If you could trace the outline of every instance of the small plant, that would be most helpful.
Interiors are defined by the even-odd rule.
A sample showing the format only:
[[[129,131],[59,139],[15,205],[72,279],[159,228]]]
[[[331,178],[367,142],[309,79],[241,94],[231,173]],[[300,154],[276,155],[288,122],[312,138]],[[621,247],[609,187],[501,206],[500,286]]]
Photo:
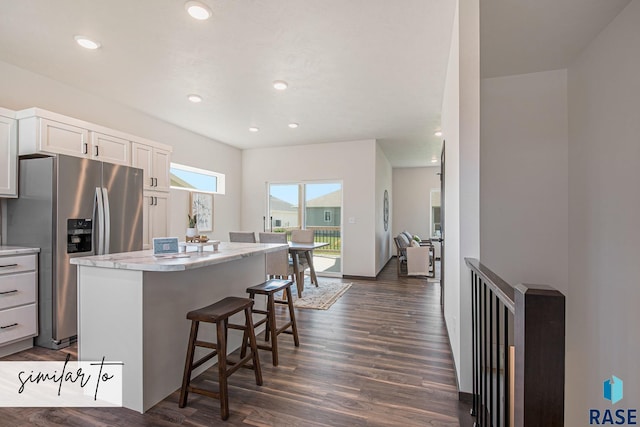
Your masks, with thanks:
[[[189,228],[195,228],[197,224],[197,214],[194,214],[192,217],[189,213],[188,216],[188,220]]]
[[[415,235],[413,236],[413,240],[417,241],[419,244],[421,241],[421,240],[419,236]]]

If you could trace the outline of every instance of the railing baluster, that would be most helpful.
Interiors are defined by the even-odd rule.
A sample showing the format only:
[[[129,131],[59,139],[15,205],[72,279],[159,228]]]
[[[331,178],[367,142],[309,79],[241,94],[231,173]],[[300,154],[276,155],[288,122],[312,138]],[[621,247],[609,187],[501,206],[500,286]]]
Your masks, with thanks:
[[[500,411],[500,407],[501,395],[500,390],[501,388],[500,373],[500,309],[499,308],[500,302],[496,294],[495,298],[496,300],[495,310],[494,312],[496,320],[495,336],[496,338],[496,409],[495,413],[496,417],[496,426],[501,426]]]
[[[488,387],[486,375],[487,355],[487,293],[488,289],[486,284],[483,280],[483,314],[484,318],[483,327],[483,351],[482,376],[484,388],[483,389],[483,404],[481,409],[482,415],[482,426],[487,426],[486,421],[487,399],[488,399],[487,392]]]
[[[473,368],[472,373],[473,394],[472,403],[471,416],[475,417],[477,413],[476,410],[477,383],[476,380],[476,356],[477,358],[476,349],[476,306],[477,302],[476,297],[476,290],[477,276],[472,270],[471,274],[472,288],[472,356],[472,364]]]
[[[489,401],[488,404],[489,426],[493,426],[493,403],[494,399],[493,386],[494,381],[493,374],[493,330],[493,292],[489,290],[489,356],[489,367],[488,371],[489,379],[489,392],[488,397]]]
[[[481,318],[482,304],[481,306],[482,298],[481,296],[482,284],[481,278],[477,277],[476,290],[477,299],[476,316],[477,319],[476,324],[477,325],[476,334],[477,349],[476,358],[476,369],[475,371],[477,387],[477,399],[476,418],[480,423],[481,404],[482,406],[481,397],[482,396],[481,389],[481,359],[482,353],[481,332],[482,316]]]
[[[480,292],[481,286],[481,279],[476,275],[476,334],[476,347],[475,351],[476,357],[476,363],[474,369],[474,374],[476,381],[476,409],[475,414],[477,423],[479,425],[481,405],[480,368],[481,350],[480,332],[481,316],[481,296]]]
[[[504,379],[504,423],[505,427],[509,427],[511,418],[510,413],[510,373],[509,366],[510,362],[509,351],[509,329],[508,325],[509,315],[509,310],[505,305],[504,310]]]
[[[484,393],[483,394],[484,383],[482,373],[483,353],[484,347],[483,336],[482,334],[484,317],[483,317],[484,287],[482,279],[478,279],[478,294],[479,298],[478,317],[478,351],[479,349],[477,362],[478,364],[477,371],[479,391],[478,400],[478,413],[476,418],[480,427],[483,420],[482,416]]]

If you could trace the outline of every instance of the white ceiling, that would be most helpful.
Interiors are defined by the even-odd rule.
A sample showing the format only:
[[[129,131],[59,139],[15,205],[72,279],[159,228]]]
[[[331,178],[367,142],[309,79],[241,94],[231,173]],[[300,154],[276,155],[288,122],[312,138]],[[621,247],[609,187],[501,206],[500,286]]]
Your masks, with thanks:
[[[241,148],[248,148],[371,139],[377,139],[394,167],[429,166],[432,158],[439,158],[441,140],[432,133],[438,129],[455,4],[455,0],[201,0],[213,9],[213,19],[198,22],[185,13],[183,0],[0,0],[0,59],[7,62],[116,101],[205,136]],[[481,0],[481,77],[491,77],[565,68],[630,0]],[[75,44],[72,37],[78,33],[98,39],[103,45],[98,51],[86,51]],[[290,89],[280,93],[271,88],[274,80],[287,80]],[[185,97],[190,93],[199,93],[205,100],[199,104],[190,104]],[[257,134],[247,132],[250,125],[261,128]],[[299,129],[287,128],[288,122],[299,122]]]
[[[213,9],[213,18],[198,22],[187,15],[182,0],[0,0],[0,59],[7,62],[116,101],[205,136],[241,148],[248,148],[370,139],[378,139],[394,167],[431,165],[431,157],[439,158],[440,140],[432,134],[438,129],[455,3],[451,0],[327,0],[317,1],[285,0],[201,0]],[[90,52],[77,46],[72,38],[79,33],[102,42],[100,50]],[[271,87],[274,80],[287,80],[290,89],[279,93]],[[186,95],[198,93],[205,99],[200,105],[187,102]],[[250,125],[260,127],[259,133],[248,133]],[[299,129],[288,128],[288,122],[299,122]]]
[[[576,57],[631,0],[480,0],[481,77],[493,77],[511,75],[567,68]]]

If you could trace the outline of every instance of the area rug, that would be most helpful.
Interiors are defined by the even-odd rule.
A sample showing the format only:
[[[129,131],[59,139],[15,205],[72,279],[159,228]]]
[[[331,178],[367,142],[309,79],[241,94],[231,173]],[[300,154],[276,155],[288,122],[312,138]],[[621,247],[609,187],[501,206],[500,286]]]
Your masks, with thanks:
[[[294,296],[298,294],[293,290],[294,298],[294,306],[298,308],[326,310],[338,300],[352,285],[352,283],[346,283],[330,282],[328,283],[320,283],[318,287],[312,284],[305,284],[302,298],[297,298]]]

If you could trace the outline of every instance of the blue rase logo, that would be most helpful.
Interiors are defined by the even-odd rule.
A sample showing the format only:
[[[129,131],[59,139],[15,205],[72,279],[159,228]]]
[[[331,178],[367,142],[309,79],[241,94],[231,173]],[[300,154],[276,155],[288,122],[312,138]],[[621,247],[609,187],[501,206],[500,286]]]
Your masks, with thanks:
[[[619,378],[613,375],[610,379],[605,380],[603,384],[603,395],[604,399],[611,401],[612,404],[615,404],[623,398],[623,381]]]
[[[617,408],[619,409],[608,408],[603,410],[592,408],[589,411],[589,425],[637,425],[637,409],[633,408]],[[612,375],[610,379],[603,381],[603,398],[614,404],[623,399],[623,381],[619,378]]]

